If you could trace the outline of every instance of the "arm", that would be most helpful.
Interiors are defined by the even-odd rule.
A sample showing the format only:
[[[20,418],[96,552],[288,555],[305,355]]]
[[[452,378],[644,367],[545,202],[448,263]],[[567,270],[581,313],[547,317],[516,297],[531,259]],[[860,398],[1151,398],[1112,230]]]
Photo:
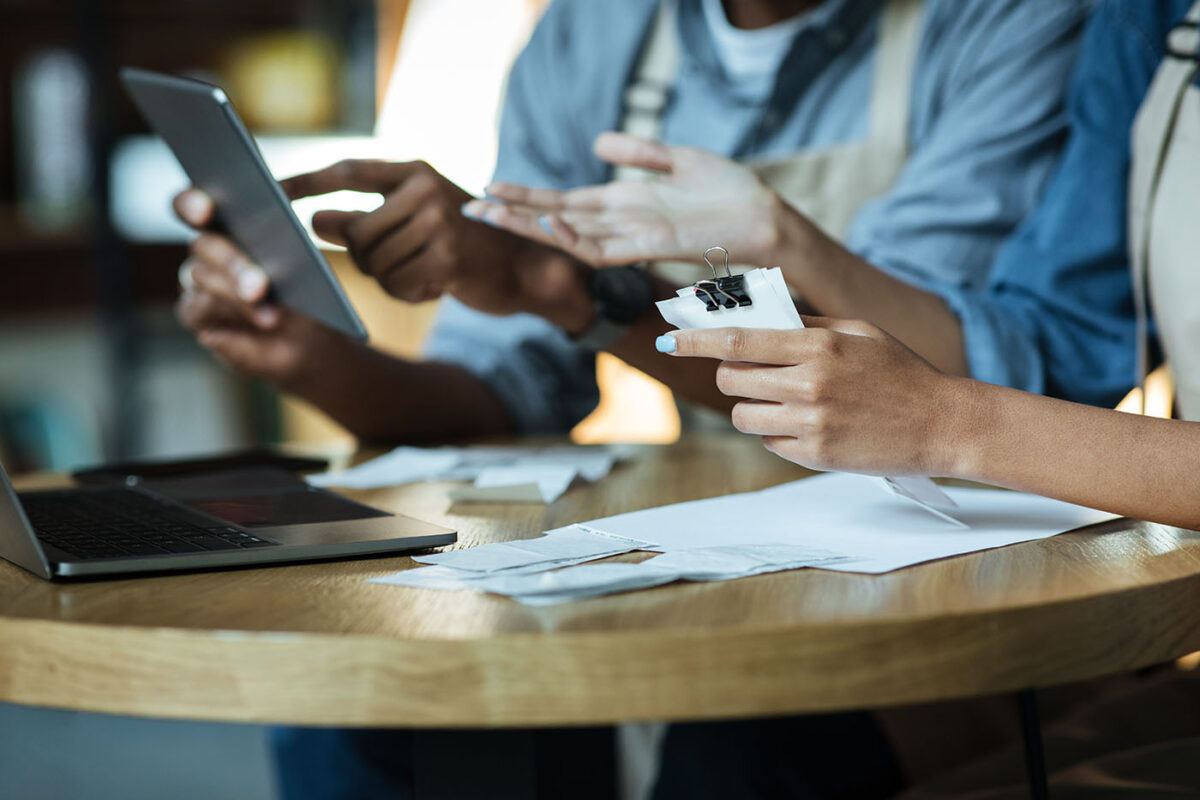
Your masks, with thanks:
[[[489,194],[508,203],[473,201],[466,206],[465,213],[536,241],[557,244],[584,261],[604,267],[644,258],[693,260],[715,242],[729,248],[736,260],[763,265],[781,265],[789,282],[801,289],[806,302],[826,314],[867,318],[890,330],[939,367],[954,374],[965,374],[966,363],[959,320],[938,295],[917,288],[879,269],[835,241],[766,186],[750,170],[730,160],[694,148],[675,147],[622,134],[602,134],[596,141],[596,152],[607,161],[660,171],[665,178],[650,182],[621,182],[569,191],[540,190],[504,183],[489,186]],[[670,326],[648,319],[638,326],[638,338],[625,337],[613,353],[696,400],[719,409],[723,406],[704,396],[703,376],[663,375],[655,363],[646,336],[665,332]],[[660,287],[663,297],[674,296],[671,287]]]
[[[957,423],[965,432],[953,469],[954,475],[1024,491],[1033,492],[1127,516],[1192,529],[1200,528],[1200,473],[1197,455],[1200,451],[1200,423],[1144,417],[1045,397],[1002,387],[971,381],[960,387],[962,410],[971,409]]]
[[[1052,399],[941,373],[887,334],[866,323],[806,318],[807,329],[792,331],[725,329],[677,331],[661,347],[676,356],[718,359],[717,383],[723,393],[741,399],[733,409],[733,423],[743,432],[761,436],[767,449],[806,467],[876,474],[939,475],[974,480],[1044,495],[1137,518],[1190,528],[1200,527],[1200,424],[1142,417]]]
[[[930,21],[932,40],[961,44],[931,46],[914,95],[914,152],[894,188],[860,213],[844,248],[783,202],[748,170],[726,159],[693,148],[668,146],[608,133],[596,139],[596,153],[607,161],[660,171],[663,177],[651,182],[621,182],[564,192],[546,191],[503,183],[489,188],[489,194],[507,204],[472,203],[467,211],[533,239],[556,243],[589,263],[612,264],[645,258],[696,260],[708,245],[723,244],[739,263],[782,267],[787,278],[812,307],[825,314],[868,319],[882,325],[945,370],[965,375],[967,362],[960,322],[944,297],[979,287],[1000,243],[1032,205],[1057,154],[1063,128],[1061,87],[1075,52],[1075,34],[1083,13],[1076,2],[1045,6],[1006,2],[980,4],[968,13],[944,14]]]

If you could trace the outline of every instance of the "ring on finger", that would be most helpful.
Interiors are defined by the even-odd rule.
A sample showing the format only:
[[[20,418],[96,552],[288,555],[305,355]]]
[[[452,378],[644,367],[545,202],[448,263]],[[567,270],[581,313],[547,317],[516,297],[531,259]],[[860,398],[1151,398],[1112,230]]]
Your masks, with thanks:
[[[193,275],[193,261],[189,258],[182,263],[178,270],[178,280],[180,288],[183,293],[188,293],[193,291],[196,287]]]

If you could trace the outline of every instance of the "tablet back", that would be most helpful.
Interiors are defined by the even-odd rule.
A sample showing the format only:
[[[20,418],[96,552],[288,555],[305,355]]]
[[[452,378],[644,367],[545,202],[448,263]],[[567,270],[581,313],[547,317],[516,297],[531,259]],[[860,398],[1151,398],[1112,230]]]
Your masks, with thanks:
[[[346,297],[333,272],[292,211],[289,200],[267,168],[258,149],[221,89],[203,82],[131,68],[121,69],[121,81],[150,125],[168,144],[195,186],[206,192],[216,203],[219,226],[269,275],[273,288],[273,300],[356,339],[365,340],[368,334]]]

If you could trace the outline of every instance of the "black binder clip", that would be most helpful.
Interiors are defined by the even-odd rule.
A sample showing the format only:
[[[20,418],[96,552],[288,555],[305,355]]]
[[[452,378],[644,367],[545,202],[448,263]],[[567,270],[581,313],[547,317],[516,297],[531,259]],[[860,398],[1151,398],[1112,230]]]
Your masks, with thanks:
[[[723,308],[750,307],[753,303],[744,286],[744,276],[732,274],[729,265],[729,253],[724,247],[716,246],[704,251],[703,258],[713,272],[713,279],[699,281],[693,285],[694,292],[706,305],[706,309],[711,312]],[[722,277],[718,277],[717,268],[709,258],[709,254],[719,250],[724,256],[723,268],[726,274]]]

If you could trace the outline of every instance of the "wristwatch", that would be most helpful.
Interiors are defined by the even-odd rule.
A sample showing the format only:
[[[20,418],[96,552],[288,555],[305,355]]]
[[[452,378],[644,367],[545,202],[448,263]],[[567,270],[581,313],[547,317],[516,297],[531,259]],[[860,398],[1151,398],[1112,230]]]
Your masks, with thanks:
[[[596,351],[605,350],[624,335],[632,324],[647,311],[654,302],[653,283],[642,265],[595,268],[589,277],[588,286],[596,313],[594,321],[586,330],[571,338],[584,349]]]

